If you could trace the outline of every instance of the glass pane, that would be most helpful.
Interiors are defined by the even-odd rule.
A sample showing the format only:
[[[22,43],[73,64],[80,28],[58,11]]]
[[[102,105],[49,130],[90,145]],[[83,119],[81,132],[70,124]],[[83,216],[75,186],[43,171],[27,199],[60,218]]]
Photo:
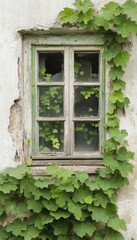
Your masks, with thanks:
[[[93,53],[87,52],[89,53],[81,52],[75,52],[74,55],[74,67],[75,81],[84,82],[98,82],[99,80],[99,53]]]
[[[75,122],[75,151],[81,152],[85,152],[90,151],[88,152],[94,151],[98,151],[99,147],[99,131],[98,122]]]
[[[64,56],[62,52],[50,52],[45,53],[39,53],[39,81],[50,82],[62,82],[64,78]]]
[[[58,152],[63,151],[64,145],[64,123],[62,122],[55,122],[51,121],[53,122],[40,122],[39,125],[39,150],[42,152],[50,153],[51,152]]]
[[[39,115],[41,116],[50,117],[63,116],[63,87],[59,87],[56,86],[52,87],[39,87]]]
[[[75,108],[74,106],[75,112],[75,116],[78,117],[85,117],[94,116],[98,116],[99,112],[99,88],[97,87],[76,87],[75,90]]]

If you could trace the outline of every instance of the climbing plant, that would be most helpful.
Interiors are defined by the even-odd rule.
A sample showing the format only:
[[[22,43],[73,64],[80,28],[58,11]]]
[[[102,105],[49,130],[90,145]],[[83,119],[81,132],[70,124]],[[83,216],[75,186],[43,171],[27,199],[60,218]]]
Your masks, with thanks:
[[[82,28],[90,30],[92,34],[98,33],[104,35],[104,58],[110,66],[109,74],[111,90],[109,96],[109,104],[106,123],[106,129],[108,133],[108,137],[103,146],[104,152],[103,162],[105,167],[97,169],[97,175],[95,179],[90,178],[86,173],[78,173],[74,175],[71,170],[67,170],[54,166],[48,167],[46,174],[50,176],[46,178],[33,178],[30,173],[30,169],[24,165],[19,166],[15,169],[10,168],[4,171],[0,176],[0,220],[1,224],[0,231],[0,235],[2,239],[19,240],[43,239],[44,240],[92,240],[124,240],[120,230],[126,230],[125,221],[119,218],[116,202],[117,196],[117,190],[128,184],[128,175],[134,170],[130,160],[134,158],[134,154],[128,150],[128,143],[126,138],[128,134],[126,130],[120,128],[120,123],[119,114],[124,113],[130,102],[128,98],[124,94],[126,84],[123,79],[125,69],[128,63],[130,57],[129,48],[130,46],[129,35],[137,33],[137,3],[132,0],[127,0],[124,4],[120,5],[114,2],[110,2],[103,7],[98,13],[90,0],[76,0],[74,4],[74,8],[64,8],[59,15],[59,19],[63,26]],[[47,80],[51,77],[46,75]]]

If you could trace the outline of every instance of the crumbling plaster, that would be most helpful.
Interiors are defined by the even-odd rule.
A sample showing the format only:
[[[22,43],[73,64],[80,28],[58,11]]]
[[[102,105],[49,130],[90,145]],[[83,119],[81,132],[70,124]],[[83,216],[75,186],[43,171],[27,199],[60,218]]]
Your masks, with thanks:
[[[23,140],[27,133],[23,130],[25,123],[24,122],[23,107],[27,108],[27,105],[24,106],[23,99],[23,77],[22,66],[23,68],[22,59],[22,38],[18,31],[24,29],[31,29],[35,28],[40,29],[47,29],[53,26],[56,21],[56,17],[61,9],[67,6],[71,7],[74,0],[52,0],[48,1],[42,0],[0,0],[0,170],[10,166],[15,166],[24,159],[23,146]],[[137,89],[137,37],[131,39],[132,46],[130,48],[131,58],[125,74],[125,80],[127,80],[127,87],[126,92],[131,101],[130,107],[125,111],[125,116],[121,116],[121,126],[129,131],[129,148],[135,152],[135,159],[134,163],[135,167],[134,174],[131,175],[129,179],[130,184],[121,191],[119,193],[119,212],[122,218],[123,216],[127,223],[128,229],[125,234],[124,232],[125,240],[130,240],[132,236],[137,240],[137,207],[136,209],[137,201],[137,164],[137,107],[136,103]],[[104,5],[104,4],[109,2],[109,0],[94,0],[95,4],[98,9]],[[115,2],[122,3],[125,1],[123,0],[115,0]]]

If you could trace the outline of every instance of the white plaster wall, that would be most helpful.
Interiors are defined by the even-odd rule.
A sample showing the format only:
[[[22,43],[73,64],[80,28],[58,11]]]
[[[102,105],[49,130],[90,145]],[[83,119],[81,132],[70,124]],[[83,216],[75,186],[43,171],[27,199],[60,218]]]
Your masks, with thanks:
[[[21,90],[22,82],[22,64],[21,60],[22,54],[22,42],[21,37],[18,33],[19,30],[24,29],[38,28],[43,29],[47,29],[53,25],[60,10],[67,6],[71,7],[74,0],[0,0],[0,170],[10,166],[16,166],[18,162],[23,160],[23,150],[22,146],[23,134],[22,127],[18,128],[22,121],[20,107],[16,113],[16,116],[10,116],[10,110],[14,110],[14,100],[19,100],[19,105],[22,104],[22,94]],[[137,37],[132,40],[132,47],[130,48],[131,54],[130,64],[126,70],[125,79],[128,83],[126,92],[131,101],[130,107],[126,111],[125,116],[121,120],[121,124],[123,128],[126,128],[129,133],[129,137],[128,137],[130,149],[137,153],[137,93]],[[130,240],[131,236],[137,239],[137,184],[137,155],[136,153],[134,162],[135,168],[134,173],[130,177],[130,185],[119,192],[119,214],[126,219],[128,230],[124,235],[126,240]],[[110,1],[108,0],[94,0],[97,8],[99,8]],[[123,3],[125,0],[114,0],[119,3]],[[10,123],[11,118],[15,122],[11,127]]]

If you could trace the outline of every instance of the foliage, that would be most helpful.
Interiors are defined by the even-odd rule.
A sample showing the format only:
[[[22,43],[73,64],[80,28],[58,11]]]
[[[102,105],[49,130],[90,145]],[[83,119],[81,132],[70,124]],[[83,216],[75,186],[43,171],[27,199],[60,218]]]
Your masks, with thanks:
[[[118,216],[116,201],[117,197],[117,190],[128,184],[128,176],[133,170],[133,166],[130,161],[135,156],[132,152],[128,150],[127,134],[126,130],[120,128],[119,112],[123,113],[125,108],[129,105],[129,99],[124,95],[125,83],[122,79],[124,72],[129,60],[130,55],[125,46],[129,43],[129,35],[137,33],[137,3],[133,0],[127,0],[122,6],[117,3],[110,2],[103,7],[99,12],[96,11],[93,4],[90,0],[76,0],[74,4],[74,9],[66,8],[60,12],[59,16],[60,22],[64,25],[84,28],[96,33],[97,32],[104,35],[104,46],[105,44],[104,58],[110,66],[109,74],[111,86],[111,91],[109,97],[109,106],[107,114],[106,128],[108,132],[108,138],[103,144],[104,152],[104,168],[97,169],[97,175],[95,180],[90,179],[86,173],[78,173],[74,175],[72,171],[59,168],[55,166],[48,167],[47,172],[50,178],[34,178],[30,175],[29,170],[25,165],[19,166],[15,169],[9,169],[0,175],[0,218],[1,222],[0,231],[0,235],[2,239],[21,240],[39,239],[48,240],[81,240],[79,239],[87,240],[91,239],[96,240],[125,240],[119,230],[126,230],[125,222]],[[48,82],[51,76],[46,75],[46,79]],[[11,217],[10,222],[7,217]],[[88,96],[85,92],[84,96]]]
[[[55,166],[48,167],[46,171],[47,178],[33,178],[30,173],[30,169],[24,165],[21,165],[16,168],[10,168],[4,171],[0,176],[0,203],[1,207],[0,216],[1,223],[0,232],[0,236],[4,239],[22,240],[41,239],[55,240],[66,239],[98,239],[98,235],[102,237],[101,239],[108,239],[113,235],[119,239],[123,239],[122,235],[117,231],[121,229],[125,230],[126,226],[123,220],[118,217],[114,194],[115,189],[119,189],[119,184],[115,184],[114,179],[114,184],[108,183],[112,180],[107,180],[108,184],[102,183],[107,179],[105,178],[101,179],[99,175],[95,181],[90,179],[87,173],[78,173],[74,175],[73,171]],[[115,173],[112,178],[115,178],[119,175]],[[120,154],[125,150],[121,149]],[[97,228],[100,224],[101,228]]]

